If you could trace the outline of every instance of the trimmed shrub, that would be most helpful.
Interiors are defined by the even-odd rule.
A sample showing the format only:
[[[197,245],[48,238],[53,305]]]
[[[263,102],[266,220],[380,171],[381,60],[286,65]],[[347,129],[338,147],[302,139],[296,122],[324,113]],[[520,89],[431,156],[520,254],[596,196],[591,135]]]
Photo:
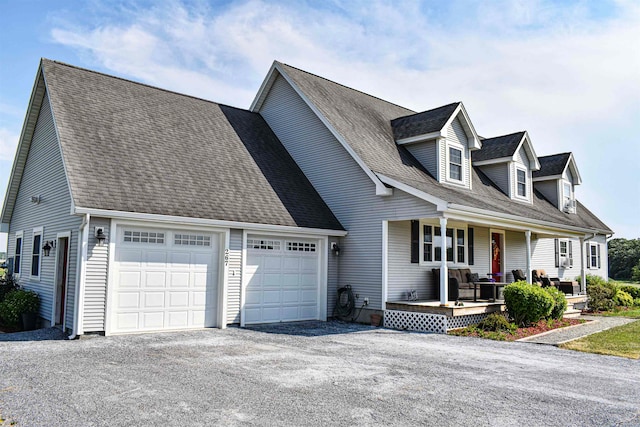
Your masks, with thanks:
[[[636,298],[635,300],[634,298],[634,306],[639,307],[640,307],[640,298]]]
[[[591,309],[595,311],[608,311],[613,309],[615,305],[613,299],[617,292],[612,287],[604,285],[590,285],[592,286],[587,286],[588,304]]]
[[[562,319],[564,313],[567,308],[568,304],[564,293],[555,287],[546,287],[548,288],[543,288],[554,300],[555,303],[550,314],[548,318],[558,320]]]
[[[591,285],[605,285],[609,282],[600,276],[588,274],[586,276],[587,287]],[[581,283],[581,277],[579,276],[575,278],[578,283]]]
[[[507,318],[503,314],[499,313],[490,313],[487,317],[477,324],[477,328],[485,331],[500,332],[514,332],[518,327],[514,324],[509,322]]]
[[[628,293],[622,290],[618,290],[613,299],[614,304],[617,306],[622,306],[629,307],[633,305],[634,301],[632,296]]]
[[[554,298],[542,288],[536,285],[529,284],[524,281],[520,281],[507,285],[504,289],[504,296],[505,302],[509,316],[515,323],[521,326],[528,326],[550,315],[554,306]]]
[[[627,293],[632,296],[632,298],[636,299],[640,299],[640,287],[633,286],[629,285],[624,285],[619,287],[619,289]]]
[[[22,313],[37,313],[40,305],[40,300],[38,295],[35,291],[19,289],[7,294],[4,301],[0,302],[0,318],[7,326],[17,326],[20,322]]]
[[[0,280],[0,302],[4,301],[6,295],[15,290],[19,288],[16,282],[14,281],[13,276],[6,276],[5,278]]]

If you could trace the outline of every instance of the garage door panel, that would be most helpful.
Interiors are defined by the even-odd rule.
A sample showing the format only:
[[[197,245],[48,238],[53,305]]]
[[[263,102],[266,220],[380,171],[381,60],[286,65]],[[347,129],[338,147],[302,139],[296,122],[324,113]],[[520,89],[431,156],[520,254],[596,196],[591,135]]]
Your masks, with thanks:
[[[121,292],[118,296],[117,307],[121,309],[140,308],[140,296],[138,292]]]
[[[115,255],[116,280],[113,300],[111,332],[124,332],[149,331],[214,326],[216,322],[217,289],[219,257],[218,236],[210,233],[202,234],[210,237],[210,246],[200,245],[173,245],[172,230],[164,230],[166,238],[161,242],[124,242],[121,233],[117,243]]]
[[[164,321],[165,317],[164,312],[146,312],[141,316],[142,324],[138,327],[143,330],[147,330],[162,329],[164,325]]]
[[[317,319],[319,311],[318,307],[319,269],[320,256],[318,252],[306,251],[299,248],[316,248],[317,244],[312,241],[304,242],[290,242],[284,239],[279,239],[271,237],[249,236],[250,242],[247,259],[247,286],[245,294],[245,323],[261,323]],[[277,242],[272,245],[258,245],[262,241]],[[303,307],[306,303],[310,307]]]
[[[146,271],[145,274],[144,288],[162,288],[166,287],[166,273],[163,271]]]
[[[164,307],[165,303],[165,291],[157,292],[150,292],[148,291],[144,293],[144,304],[143,302],[145,308],[160,308]]]

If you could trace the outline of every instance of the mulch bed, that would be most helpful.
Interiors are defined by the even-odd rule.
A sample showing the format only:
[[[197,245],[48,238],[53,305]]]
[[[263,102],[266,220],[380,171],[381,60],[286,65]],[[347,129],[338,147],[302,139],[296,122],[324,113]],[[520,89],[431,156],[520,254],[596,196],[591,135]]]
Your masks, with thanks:
[[[504,332],[491,332],[473,331],[466,328],[448,332],[453,335],[486,338],[510,341],[515,341],[519,339],[539,334],[556,329],[586,323],[584,319],[563,318],[562,320],[552,320],[550,321],[542,320],[532,326],[524,328],[518,328],[514,333]]]

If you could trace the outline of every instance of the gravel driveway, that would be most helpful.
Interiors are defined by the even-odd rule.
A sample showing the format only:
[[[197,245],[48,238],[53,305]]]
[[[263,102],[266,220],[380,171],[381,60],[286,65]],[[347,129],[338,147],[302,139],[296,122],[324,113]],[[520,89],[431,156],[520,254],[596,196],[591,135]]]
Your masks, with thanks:
[[[586,354],[528,343],[508,343],[470,338],[393,331],[335,322],[317,322],[246,329],[206,330],[184,332],[90,338],[73,341],[53,340],[55,331],[38,332],[34,341],[0,342],[0,414],[21,426],[163,425],[170,426],[227,425],[445,425],[503,426],[640,425],[640,362],[621,358]]]

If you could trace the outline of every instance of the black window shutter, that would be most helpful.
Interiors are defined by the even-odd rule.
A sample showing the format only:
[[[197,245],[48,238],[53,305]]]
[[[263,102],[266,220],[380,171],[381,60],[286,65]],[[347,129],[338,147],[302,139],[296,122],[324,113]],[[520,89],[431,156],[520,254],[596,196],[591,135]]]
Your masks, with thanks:
[[[586,243],[585,244],[586,262],[586,268],[591,268],[591,264],[590,260],[591,260],[590,246],[588,242]]]
[[[411,220],[411,263],[419,263],[419,220]]]
[[[597,246],[597,266],[599,270],[601,267],[600,249],[600,245],[598,243]]]
[[[555,253],[555,267],[559,267],[559,241],[558,239],[554,239]]]
[[[573,266],[573,260],[572,241],[569,241],[568,244],[569,245],[568,247],[569,265],[571,269]]]
[[[468,265],[474,265],[474,229],[472,228],[468,228]]]

